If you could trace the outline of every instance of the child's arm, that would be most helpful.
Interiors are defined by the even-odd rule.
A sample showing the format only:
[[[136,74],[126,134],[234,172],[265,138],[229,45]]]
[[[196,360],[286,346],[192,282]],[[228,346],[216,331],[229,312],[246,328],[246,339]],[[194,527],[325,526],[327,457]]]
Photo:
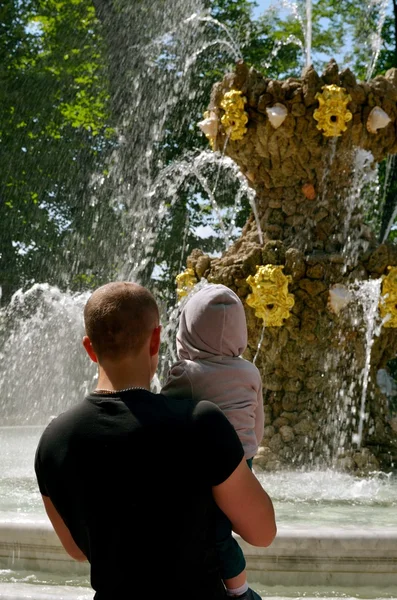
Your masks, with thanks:
[[[255,432],[257,440],[259,446],[261,442],[264,434],[264,411],[263,400],[262,385],[262,381],[259,373],[258,372],[259,378],[258,399],[257,406],[255,412]]]
[[[169,396],[183,398],[193,398],[193,387],[183,361],[179,361],[172,365],[168,373],[167,379],[160,393]]]

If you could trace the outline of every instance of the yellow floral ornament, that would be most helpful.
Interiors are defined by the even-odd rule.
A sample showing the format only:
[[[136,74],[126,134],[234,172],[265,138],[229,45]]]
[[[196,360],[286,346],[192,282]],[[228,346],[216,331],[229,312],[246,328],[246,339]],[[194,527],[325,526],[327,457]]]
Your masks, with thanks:
[[[188,295],[198,281],[195,274],[194,270],[192,268],[188,268],[181,273],[176,276],[177,290],[177,294],[179,302],[183,297]]]
[[[347,128],[346,123],[352,119],[352,113],[346,109],[347,105],[352,99],[350,95],[346,93],[346,89],[333,85],[326,85],[322,87],[323,93],[317,93],[315,97],[319,102],[319,108],[313,112],[314,119],[318,122],[317,129],[322,130],[325,137],[339,137]]]
[[[226,112],[221,118],[221,122],[227,134],[229,135],[231,140],[238,140],[243,138],[247,130],[246,125],[248,121],[248,115],[244,110],[246,99],[240,90],[232,90],[226,92],[220,104],[221,108]]]
[[[290,310],[295,304],[294,296],[288,292],[288,284],[293,278],[282,273],[284,266],[279,266],[268,264],[266,265],[258,266],[256,274],[245,279],[252,289],[252,293],[247,296],[246,301],[248,305],[255,309],[255,315],[263,320],[265,326],[283,326],[284,320],[290,317]]]
[[[392,267],[388,267],[389,272],[387,276],[383,276],[381,295],[381,298],[379,306],[380,315],[382,319],[386,319],[383,325],[385,327],[397,327],[397,267]]]

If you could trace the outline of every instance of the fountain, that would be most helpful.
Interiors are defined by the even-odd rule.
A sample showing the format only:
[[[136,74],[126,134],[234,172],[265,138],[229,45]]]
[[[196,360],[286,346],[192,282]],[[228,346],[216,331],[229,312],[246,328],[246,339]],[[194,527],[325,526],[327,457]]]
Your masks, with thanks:
[[[378,244],[363,222],[362,189],[375,181],[373,162],[395,151],[395,84],[395,74],[363,84],[332,62],[321,76],[312,68],[311,1],[306,2],[306,67],[301,78],[284,81],[268,80],[242,62],[241,52],[226,27],[200,11],[202,2],[175,0],[174,9],[163,14],[149,7],[148,27],[136,33],[139,39],[151,38],[151,46],[133,47],[120,22],[124,18],[101,0],[95,2],[98,14],[113,36],[115,21],[120,43],[110,47],[110,57],[122,78],[113,80],[115,110],[122,113],[119,144],[112,157],[113,168],[107,178],[97,178],[92,202],[107,196],[123,216],[124,230],[128,232],[128,250],[118,258],[119,241],[113,246],[121,278],[134,278],[146,283],[155,263],[156,236],[166,217],[167,209],[192,181],[207,194],[219,228],[218,253],[196,248],[184,263],[189,240],[189,212],[186,216],[178,258],[180,297],[192,287],[218,280],[233,288],[246,303],[250,340],[247,355],[262,371],[265,390],[266,434],[253,468],[274,500],[280,533],[271,548],[264,550],[244,546],[250,579],[264,597],[349,597],[394,598],[397,581],[397,542],[395,458],[394,436],[384,392],[387,381],[376,377],[396,350],[393,301],[395,249],[386,243]],[[72,562],[63,551],[44,514],[33,473],[33,455],[41,431],[52,415],[77,402],[95,383],[95,368],[86,360],[80,341],[82,334],[82,309],[87,293],[70,293],[44,283],[16,293],[1,313],[2,359],[0,382],[2,468],[0,476],[0,600],[45,599],[86,600],[91,597],[86,566]],[[155,165],[151,147],[162,141],[169,114],[196,103],[190,88],[194,62],[211,44],[223,49],[237,66],[214,87],[207,113],[200,123],[212,147]],[[174,356],[174,337],[179,307],[177,296],[174,307],[163,301],[164,349],[156,387]],[[175,32],[183,31],[182,44],[191,48],[161,80],[150,49],[176,50],[170,43]],[[336,123],[325,115],[333,85],[337,87],[338,112],[335,116],[342,136],[324,135]],[[252,211],[240,237],[236,240],[234,213],[243,201]],[[225,177],[237,196],[227,210],[216,201]],[[217,34],[206,41],[205,27],[213,27]],[[50,349],[55,345],[63,361],[55,361]],[[259,290],[270,290],[271,303]],[[159,280],[149,281],[161,293]]]

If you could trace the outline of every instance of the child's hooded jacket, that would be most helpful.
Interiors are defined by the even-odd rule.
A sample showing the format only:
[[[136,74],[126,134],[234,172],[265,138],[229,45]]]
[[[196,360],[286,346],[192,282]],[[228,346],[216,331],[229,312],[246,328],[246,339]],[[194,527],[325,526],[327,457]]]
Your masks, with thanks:
[[[218,405],[235,428],[243,446],[246,459],[252,458],[256,453],[263,436],[264,426],[264,416],[261,375],[255,365],[241,357],[247,345],[247,332],[245,312],[241,301],[235,293],[224,285],[208,284],[189,297],[181,312],[177,337],[177,349],[179,361],[172,366],[169,372],[167,381],[161,392],[168,396],[191,397],[195,401],[208,400]]]

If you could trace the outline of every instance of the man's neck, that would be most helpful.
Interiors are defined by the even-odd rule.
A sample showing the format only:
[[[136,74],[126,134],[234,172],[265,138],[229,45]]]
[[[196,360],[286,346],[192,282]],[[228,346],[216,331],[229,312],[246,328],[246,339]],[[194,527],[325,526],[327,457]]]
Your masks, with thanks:
[[[110,379],[107,377],[99,377],[96,386],[95,390],[112,391],[121,391],[126,389],[135,388],[142,388],[150,390],[150,384],[147,380],[139,379],[125,378],[127,379]]]
[[[96,387],[99,390],[106,390],[117,391],[133,387],[141,387],[150,390],[151,375],[149,366],[141,363],[140,361],[135,361],[132,365],[127,362],[114,364],[115,363],[106,363],[98,366],[98,381]]]

